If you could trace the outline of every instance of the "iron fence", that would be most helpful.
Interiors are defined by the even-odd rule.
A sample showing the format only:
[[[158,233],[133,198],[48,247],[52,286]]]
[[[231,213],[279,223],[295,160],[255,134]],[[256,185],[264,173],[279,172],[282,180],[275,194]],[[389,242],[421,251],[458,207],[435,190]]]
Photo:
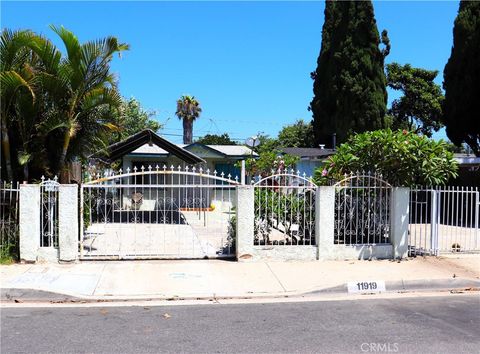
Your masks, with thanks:
[[[19,182],[12,182],[0,181],[0,226],[1,224],[0,233],[0,258],[4,258],[11,257],[18,258],[19,246]]]
[[[41,203],[40,212],[40,247],[49,247],[58,248],[58,238],[59,232],[58,215],[59,211],[58,206],[59,184],[56,177],[53,179],[46,179],[42,175],[40,186],[40,205]]]
[[[235,186],[239,184],[237,178],[214,171],[185,167],[149,166],[137,169],[115,172],[107,172],[102,175],[90,176],[88,181],[81,185],[81,203],[82,209],[81,258],[194,258],[227,257],[235,256]]]
[[[362,172],[358,172],[355,174],[345,175],[345,178],[335,184],[335,216],[334,239],[334,244],[355,245],[361,245],[386,244],[390,243],[390,215],[391,185],[387,182],[383,180],[381,175]]]
[[[479,229],[480,209],[480,200],[478,187],[465,187],[449,186],[447,187],[418,187],[411,190],[410,195],[409,245],[411,255],[437,254],[445,252],[480,252],[480,234]]]
[[[259,176],[252,181],[254,188],[255,221],[254,228],[254,245],[315,245],[315,197],[317,186],[305,174],[301,175],[299,171],[286,171],[268,176]]]

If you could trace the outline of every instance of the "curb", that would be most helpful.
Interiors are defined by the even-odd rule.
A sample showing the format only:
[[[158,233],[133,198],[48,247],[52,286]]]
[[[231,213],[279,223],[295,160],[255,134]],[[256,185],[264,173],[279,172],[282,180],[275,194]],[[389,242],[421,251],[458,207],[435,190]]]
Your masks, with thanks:
[[[433,291],[448,291],[463,290],[467,289],[472,290],[480,290],[480,280],[475,280],[453,278],[449,279],[435,279],[411,280],[389,281],[385,282],[386,293],[397,292],[410,292]],[[348,294],[347,284],[338,286],[319,290],[312,291],[305,294]]]
[[[0,299],[2,303],[91,303],[114,302],[151,301],[161,301],[204,300],[213,301],[217,300],[244,299],[274,299],[317,296],[322,295],[326,295],[330,296],[335,295],[349,295],[346,283],[345,284],[334,287],[310,291],[261,294],[226,295],[206,294],[179,296],[153,295],[125,296],[78,296],[33,289],[5,288],[0,289],[1,293]],[[454,279],[443,279],[387,281],[385,285],[386,290],[383,294],[394,293],[435,292],[442,292],[480,291],[480,280]]]

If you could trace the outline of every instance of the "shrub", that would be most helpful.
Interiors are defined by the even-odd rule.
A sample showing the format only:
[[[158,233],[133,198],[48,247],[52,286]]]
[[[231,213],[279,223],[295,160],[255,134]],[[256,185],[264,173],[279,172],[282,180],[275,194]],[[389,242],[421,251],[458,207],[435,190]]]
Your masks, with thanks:
[[[458,166],[446,142],[442,140],[436,141],[430,139],[405,130],[392,131],[388,129],[368,132],[352,136],[348,141],[340,146],[335,155],[331,156],[315,173],[314,179],[317,184],[327,184],[329,180],[342,180],[346,174],[355,173],[359,171],[368,171],[374,173],[382,174],[384,179],[394,186],[437,185],[445,185],[449,179],[457,177]]]

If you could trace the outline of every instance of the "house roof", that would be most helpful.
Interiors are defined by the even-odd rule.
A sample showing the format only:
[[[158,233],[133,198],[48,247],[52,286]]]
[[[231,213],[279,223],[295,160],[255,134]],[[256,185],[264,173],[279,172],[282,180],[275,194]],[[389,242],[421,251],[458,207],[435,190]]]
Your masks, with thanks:
[[[287,147],[285,148],[281,148],[280,150],[289,155],[297,156],[301,158],[322,158],[330,156],[334,154],[335,154],[336,150],[332,149],[318,148],[307,148],[291,147]]]
[[[252,155],[254,156],[258,156],[258,154],[252,151],[249,147],[242,145],[207,145],[207,146],[220,152],[228,156],[248,156]]]
[[[92,157],[101,159],[107,162],[112,162],[120,158],[129,153],[136,152],[139,148],[150,151],[149,153],[171,154],[190,164],[200,163],[205,161],[196,155],[169,141],[161,137],[151,130],[147,129],[135,134],[120,142],[110,145],[105,150],[92,155]]]
[[[238,145],[205,145],[198,143],[193,143],[191,144],[177,144],[175,145],[187,151],[192,147],[197,146],[205,147],[210,150],[220,155],[227,157],[235,157],[252,156],[252,150],[246,146]],[[133,154],[142,154],[163,155],[167,155],[169,151],[167,151],[161,147],[155,145],[151,146],[146,144],[137,148],[130,153]],[[258,156],[258,154],[253,151],[253,156]]]
[[[460,166],[471,165],[480,165],[480,157],[476,157],[476,156],[472,154],[458,153],[454,153],[454,158]]]

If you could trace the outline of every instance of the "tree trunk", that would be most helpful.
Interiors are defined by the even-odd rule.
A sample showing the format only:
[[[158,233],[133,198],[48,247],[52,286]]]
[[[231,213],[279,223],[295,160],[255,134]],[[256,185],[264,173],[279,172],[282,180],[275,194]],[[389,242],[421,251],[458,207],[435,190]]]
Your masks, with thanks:
[[[192,143],[193,127],[193,123],[191,120],[183,118],[183,143],[186,144],[190,144]]]
[[[24,166],[23,171],[24,177],[24,181],[27,181],[28,183],[29,177],[29,172],[28,161]]]
[[[10,149],[10,145],[7,126],[4,118],[2,118],[1,121],[1,133],[2,137],[1,140],[3,153],[4,155],[8,181],[12,181],[13,179],[13,175],[11,163]]]
[[[65,133],[64,138],[62,149],[62,152],[60,157],[59,164],[58,173],[61,175],[63,175],[63,171],[65,168],[65,164],[66,156],[68,149],[71,137],[70,138],[70,133],[68,129]]]

